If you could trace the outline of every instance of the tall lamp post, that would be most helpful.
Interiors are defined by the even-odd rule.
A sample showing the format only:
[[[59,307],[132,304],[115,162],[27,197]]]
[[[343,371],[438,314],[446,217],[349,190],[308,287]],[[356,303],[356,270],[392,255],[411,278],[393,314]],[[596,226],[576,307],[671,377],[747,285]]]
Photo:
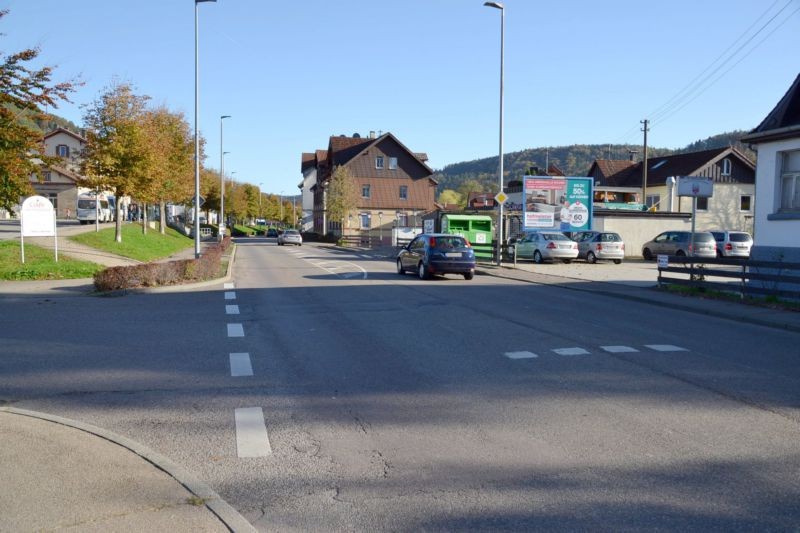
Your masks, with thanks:
[[[262,191],[264,183],[259,183],[259,218],[262,218],[262,199],[263,193]]]
[[[205,2],[216,2],[216,0],[195,0],[195,19],[194,23],[195,35],[195,87],[194,110],[194,131],[195,151],[194,155],[195,161],[195,189],[194,208],[195,258],[200,259],[200,166],[199,127],[199,51],[198,23],[199,15],[198,4]]]
[[[223,120],[232,116],[228,115],[221,115],[220,118],[220,185],[220,209],[219,234],[222,239],[225,233],[224,204],[224,155],[230,152],[223,151]]]
[[[280,193],[280,220],[282,225],[283,223],[284,217],[284,213],[283,198],[284,192],[283,189]]]
[[[503,193],[503,120],[504,66],[504,5],[500,2],[495,2],[487,1],[483,5],[489,7],[500,9],[501,15],[500,46],[500,107],[499,130],[499,167],[498,171],[500,192]],[[497,265],[501,265],[502,254],[503,232],[503,223],[504,205],[500,203],[498,230],[497,259]]]

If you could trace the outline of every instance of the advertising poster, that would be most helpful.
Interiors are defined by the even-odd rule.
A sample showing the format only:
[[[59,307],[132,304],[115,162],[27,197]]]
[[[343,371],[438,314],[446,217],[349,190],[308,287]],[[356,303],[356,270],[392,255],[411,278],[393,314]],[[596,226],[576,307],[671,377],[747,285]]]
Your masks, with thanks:
[[[530,176],[524,178],[523,197],[523,219],[524,229],[553,229],[565,232],[574,232],[592,229],[592,214],[593,178],[581,177],[542,177]]]

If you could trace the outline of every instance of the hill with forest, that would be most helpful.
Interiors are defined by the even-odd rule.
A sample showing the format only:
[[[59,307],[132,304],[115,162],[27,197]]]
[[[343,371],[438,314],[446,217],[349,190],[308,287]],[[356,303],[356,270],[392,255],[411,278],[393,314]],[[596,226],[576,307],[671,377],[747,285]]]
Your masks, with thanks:
[[[32,130],[37,131],[44,135],[60,127],[71,131],[80,134],[81,129],[72,122],[56,115],[51,114],[45,119],[36,118],[33,113],[28,110],[24,110],[20,113],[18,108],[9,105],[19,114],[19,122],[26,127]]]
[[[642,157],[642,146],[626,144],[620,145],[605,145],[595,144],[532,148],[504,154],[504,182],[521,179],[525,174],[543,174],[548,165],[555,165],[568,176],[585,176],[596,159],[629,159],[632,151],[639,161]],[[498,187],[497,180],[498,157],[489,157],[476,160],[451,164],[435,172],[434,177],[439,183],[438,190],[479,190],[496,192]],[[648,158],[706,150],[730,146],[734,146],[755,161],[755,153],[741,143],[740,139],[746,134],[747,130],[734,130],[691,143],[678,150],[654,147],[648,147]]]

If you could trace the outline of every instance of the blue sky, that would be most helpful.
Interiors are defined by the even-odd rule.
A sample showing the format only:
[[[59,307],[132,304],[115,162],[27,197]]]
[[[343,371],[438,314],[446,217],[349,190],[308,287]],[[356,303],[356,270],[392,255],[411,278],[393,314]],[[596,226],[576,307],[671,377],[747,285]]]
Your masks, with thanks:
[[[302,152],[325,148],[331,135],[390,131],[413,151],[428,153],[431,167],[498,155],[500,11],[483,6],[483,0],[220,0],[200,4],[200,131],[208,141],[206,166],[219,168],[220,115],[233,115],[225,121],[225,169],[238,181],[261,184],[266,192],[297,194]],[[505,153],[532,147],[578,144],[641,142],[640,119],[652,118],[649,145],[675,148],[726,130],[754,128],[781,98],[799,72],[800,0],[753,1],[733,0],[671,0],[666,2],[565,0],[505,0]],[[115,78],[133,83],[139,93],[184,114],[194,124],[194,3],[190,0],[72,0],[0,0],[0,7],[12,11],[0,24],[3,54],[34,46],[41,47],[40,65],[55,65],[55,80],[79,77],[86,84],[55,113],[81,124],[84,104],[91,102]],[[706,77],[705,81],[667,113],[659,109]]]

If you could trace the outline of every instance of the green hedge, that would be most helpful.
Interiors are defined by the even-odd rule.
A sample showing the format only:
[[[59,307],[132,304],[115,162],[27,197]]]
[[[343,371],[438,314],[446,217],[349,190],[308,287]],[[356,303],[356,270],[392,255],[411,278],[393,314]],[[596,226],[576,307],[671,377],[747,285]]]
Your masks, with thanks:
[[[140,265],[115,267],[107,268],[95,274],[94,279],[95,288],[101,292],[135,288],[159,286],[201,281],[219,277],[222,257],[232,241],[227,235],[220,243],[209,245],[199,259],[188,259],[163,262],[153,262]]]

